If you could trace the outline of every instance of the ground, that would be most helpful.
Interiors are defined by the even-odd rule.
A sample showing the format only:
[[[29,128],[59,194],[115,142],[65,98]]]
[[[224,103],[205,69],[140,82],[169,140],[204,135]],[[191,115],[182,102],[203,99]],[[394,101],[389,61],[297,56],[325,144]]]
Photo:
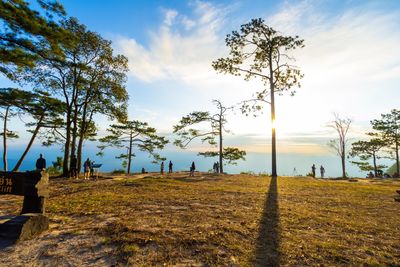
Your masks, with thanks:
[[[47,213],[51,220],[50,229],[36,238],[0,250],[0,266],[160,266],[277,266],[400,266],[400,203],[394,201],[395,191],[400,188],[400,181],[364,180],[327,181],[308,178],[279,177],[275,179],[265,176],[239,175],[218,175],[197,173],[195,177],[188,177],[187,173],[177,173],[171,176],[152,174],[123,177],[109,177],[93,181],[55,179],[50,182],[51,195],[47,203]],[[1,195],[0,200],[0,216],[16,213],[21,207],[21,197]]]

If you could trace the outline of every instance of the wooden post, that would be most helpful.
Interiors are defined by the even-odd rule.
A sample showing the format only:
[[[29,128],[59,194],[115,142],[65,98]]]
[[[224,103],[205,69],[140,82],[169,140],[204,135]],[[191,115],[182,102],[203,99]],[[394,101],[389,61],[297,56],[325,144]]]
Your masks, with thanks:
[[[28,172],[0,172],[0,195],[8,194],[24,196],[23,204],[20,216],[15,216],[11,219],[6,221],[0,225],[0,241],[9,240],[5,243],[12,244],[19,240],[24,240],[29,239],[33,236],[49,228],[49,221],[48,217],[44,216],[45,210],[45,199],[49,196],[48,187],[48,174],[44,171],[30,171]]]
[[[8,194],[24,196],[23,206],[20,214],[29,213],[39,213],[44,214],[45,210],[45,198],[48,197],[48,174],[44,171],[32,171],[28,172],[0,172],[0,194]]]

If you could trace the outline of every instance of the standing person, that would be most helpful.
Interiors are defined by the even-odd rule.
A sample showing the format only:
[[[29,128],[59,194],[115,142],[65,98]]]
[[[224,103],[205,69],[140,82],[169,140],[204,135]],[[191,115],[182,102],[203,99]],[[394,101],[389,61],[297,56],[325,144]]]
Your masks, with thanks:
[[[90,177],[93,178],[94,176],[94,165],[95,161],[91,161],[90,164]]]
[[[311,168],[312,170],[312,177],[315,178],[316,170],[315,164],[313,164]]]
[[[42,171],[40,170],[46,169],[46,161],[43,157],[41,153],[40,156],[37,160],[36,163],[36,169]]]
[[[194,176],[195,169],[195,165],[194,161],[193,161],[190,168],[190,176]]]
[[[164,169],[164,162],[162,162],[160,168],[160,174],[163,175]]]
[[[321,177],[321,178],[325,178],[324,177],[325,170],[323,166],[321,165],[320,169]]]
[[[213,172],[216,173],[216,162],[214,162],[213,165]]]
[[[219,173],[220,167],[219,162],[216,162],[216,173]]]
[[[90,171],[90,167],[91,163],[89,158],[87,158],[87,159],[84,163],[84,179],[89,179]]]
[[[74,154],[71,158],[70,167],[70,174],[71,178],[78,178],[77,175],[77,159],[75,155]]]
[[[171,160],[169,162],[169,173],[172,173],[173,171],[173,164]]]

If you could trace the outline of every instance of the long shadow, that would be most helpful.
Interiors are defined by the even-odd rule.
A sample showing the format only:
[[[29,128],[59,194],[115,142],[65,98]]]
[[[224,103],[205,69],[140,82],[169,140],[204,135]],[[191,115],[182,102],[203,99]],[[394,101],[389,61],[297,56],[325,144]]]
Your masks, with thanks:
[[[256,267],[257,266],[280,266],[280,252],[279,247],[280,241],[279,218],[278,194],[277,185],[277,178],[272,176],[271,180],[268,192],[267,191],[266,199],[262,216],[259,229],[259,234],[257,239],[254,263]]]

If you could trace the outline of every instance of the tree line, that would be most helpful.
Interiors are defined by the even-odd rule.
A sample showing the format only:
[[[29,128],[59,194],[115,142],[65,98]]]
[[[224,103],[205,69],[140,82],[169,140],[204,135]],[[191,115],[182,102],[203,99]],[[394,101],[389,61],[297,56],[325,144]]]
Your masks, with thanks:
[[[383,173],[382,169],[388,167],[377,162],[382,158],[395,160],[395,171],[393,174],[394,177],[399,177],[400,171],[399,153],[400,137],[400,110],[394,109],[388,113],[382,114],[380,119],[375,119],[370,121],[372,130],[365,133],[366,138],[362,140],[350,140],[347,135],[350,129],[352,122],[351,118],[341,118],[338,114],[334,114],[334,120],[327,125],[333,129],[338,133],[338,138],[330,140],[328,144],[336,153],[340,157],[342,169],[342,177],[347,179],[346,164],[346,158],[352,158],[351,163],[356,165],[362,171],[373,172],[373,177],[380,177]]]
[[[3,122],[1,135],[3,143],[3,165],[5,170],[9,169],[7,162],[7,141],[19,136],[9,125],[9,121],[18,117],[31,117],[26,124],[31,136],[13,171],[18,170],[32,145],[38,138],[44,146],[61,145],[63,153],[62,174],[68,177],[71,157],[76,155],[79,171],[81,168],[83,145],[89,140],[97,140],[101,156],[109,146],[127,150],[118,156],[130,172],[135,149],[149,153],[156,163],[165,159],[158,153],[170,141],[147,123],[129,118],[127,110],[129,97],[126,87],[128,60],[125,56],[115,54],[109,41],[79,22],[77,18],[68,17],[62,5],[55,1],[47,0],[37,0],[40,11],[34,10],[23,0],[0,0],[0,72],[21,88],[1,88],[0,93],[1,118]],[[233,106],[226,106],[221,100],[213,100],[217,111],[194,111],[184,117],[172,128],[176,138],[173,144],[184,149],[196,138],[218,149],[198,153],[206,157],[217,157],[223,173],[223,162],[230,164],[245,158],[246,152],[237,148],[224,146],[224,135],[230,132],[225,128],[229,112],[237,105],[245,115],[254,114],[270,105],[272,159],[271,164],[272,176],[277,176],[275,113],[275,97],[287,93],[294,95],[303,76],[299,67],[294,64],[293,50],[304,48],[304,40],[296,36],[287,36],[268,26],[261,17],[242,25],[227,35],[225,41],[229,54],[212,62],[212,67],[219,73],[241,76],[245,80],[258,80],[263,87],[251,97]],[[372,140],[353,143],[350,155],[358,158],[362,161],[357,163],[360,168],[377,170],[380,166],[376,162],[383,147],[396,158],[398,174],[399,172],[398,140],[398,111],[394,110],[391,114],[382,115],[382,119],[371,122],[375,132],[368,134]],[[337,118],[331,124],[340,137],[330,143],[341,158],[342,176],[346,177],[347,134],[352,120]],[[105,118],[113,122],[108,128],[106,136],[97,139],[98,127],[94,120]],[[372,157],[374,163],[372,167],[364,161]]]
[[[67,177],[70,172],[70,159],[76,155],[78,164],[77,169],[81,170],[83,147],[87,140],[95,140],[99,129],[94,119],[105,117],[114,122],[108,129],[109,135],[99,139],[100,156],[105,148],[111,146],[128,149],[128,153],[117,156],[126,162],[128,174],[131,170],[131,163],[135,148],[150,153],[156,162],[166,159],[156,153],[168,143],[167,139],[157,133],[156,129],[143,122],[128,119],[127,108],[129,96],[125,87],[128,69],[128,59],[122,55],[115,55],[110,42],[97,33],[88,29],[75,18],[68,17],[62,5],[55,1],[37,0],[40,10],[33,10],[28,2],[21,0],[0,0],[0,20],[2,24],[0,31],[0,72],[10,80],[17,84],[20,88],[0,88],[0,116],[3,122],[1,134],[3,143],[3,153],[2,157],[4,170],[18,171],[34,142],[39,139],[44,146],[59,145],[63,150],[62,175]],[[17,132],[13,131],[10,121],[18,118],[30,119],[25,125],[31,136],[17,163],[10,169],[7,158],[8,141],[19,137]],[[212,121],[213,132],[209,139],[220,136],[219,152],[221,167],[223,158],[232,163],[238,159],[244,159],[245,152],[232,148],[222,148],[222,124],[227,120],[219,113],[219,131],[214,131],[218,121],[207,117],[201,119]],[[210,151],[203,156],[216,156],[215,152]],[[181,130],[189,124],[173,127]],[[177,130],[178,136],[183,137],[182,132]],[[192,135],[196,132],[189,130]],[[179,146],[179,141],[174,142]]]

